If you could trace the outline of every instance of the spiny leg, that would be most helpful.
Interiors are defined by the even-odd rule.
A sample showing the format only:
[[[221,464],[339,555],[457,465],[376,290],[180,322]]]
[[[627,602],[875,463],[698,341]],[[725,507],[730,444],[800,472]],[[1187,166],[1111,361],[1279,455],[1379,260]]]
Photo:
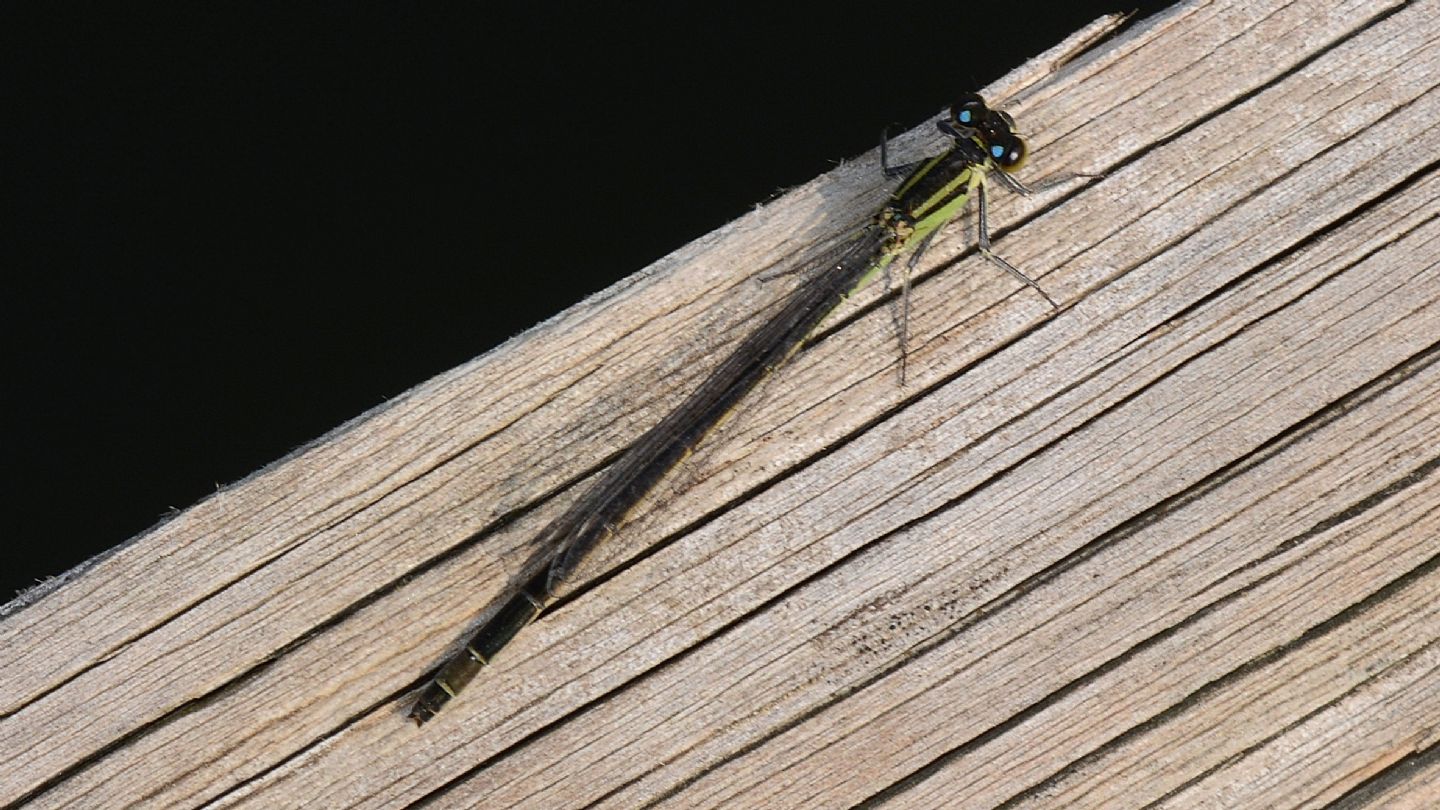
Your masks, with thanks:
[[[917,244],[908,257],[902,277],[899,321],[896,325],[900,356],[899,368],[900,384],[903,388],[906,382],[908,367],[908,321],[910,306],[911,277],[921,258],[932,242],[936,233],[932,231]]]
[[[1065,171],[1050,175],[1032,184],[1027,185],[1006,171],[991,172],[989,176],[997,177],[1008,189],[1023,196],[1028,196],[1054,188],[1077,179],[1091,179],[1103,177],[1104,173],[1092,173]]]
[[[880,145],[880,159],[883,174],[888,178],[892,178],[907,175],[925,161],[916,161],[895,166],[889,166],[888,161],[888,127],[882,130]]]
[[[1039,293],[1054,308],[1058,310],[1060,305],[1052,298],[1034,281],[1006,260],[992,251],[987,220],[987,199],[984,183],[979,183],[976,188],[978,199],[977,214],[977,249],[981,255]],[[1000,177],[1007,177],[1002,171]]]

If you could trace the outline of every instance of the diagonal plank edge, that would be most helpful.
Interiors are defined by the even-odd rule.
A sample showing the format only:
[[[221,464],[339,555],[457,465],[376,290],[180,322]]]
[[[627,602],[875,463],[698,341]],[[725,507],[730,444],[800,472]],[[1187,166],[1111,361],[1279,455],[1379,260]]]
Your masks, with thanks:
[[[1106,173],[1030,199],[994,193],[988,214],[1000,251],[1065,304],[1060,314],[975,257],[966,227],[942,232],[913,278],[908,384],[897,386],[891,299],[875,284],[826,321],[823,337],[765,384],[652,495],[563,601],[423,731],[403,721],[411,689],[516,579],[534,534],[611,457],[670,408],[783,291],[754,275],[797,266],[869,215],[887,191],[870,156],[839,167],[481,358],[427,382],[159,526],[0,617],[0,639],[14,658],[0,676],[0,802],[43,806],[365,806],[670,807],[963,806],[1298,805],[1377,798],[1400,806],[1431,793],[1440,709],[1440,363],[1440,1],[1192,1],[1139,24],[1039,83],[1041,59],[1000,86],[1036,153],[1026,180],[1065,168]],[[921,156],[935,144],[928,124],[895,140],[897,154]],[[100,605],[114,617],[101,628],[83,619]],[[506,384],[526,367],[534,385]]]

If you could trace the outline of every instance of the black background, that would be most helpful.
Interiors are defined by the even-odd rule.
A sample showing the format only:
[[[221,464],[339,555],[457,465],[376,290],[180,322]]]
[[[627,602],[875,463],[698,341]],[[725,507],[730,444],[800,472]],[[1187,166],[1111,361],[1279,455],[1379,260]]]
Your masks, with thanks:
[[[127,538],[394,395],[478,354],[735,217],[783,187],[796,185],[872,147],[885,124],[914,125],[934,115],[959,91],[977,89],[1107,11],[1117,2],[1015,0],[1009,3],[727,6],[580,4],[217,4],[74,11],[56,4],[9,4],[0,14],[4,252],[0,291],[6,437],[0,601]],[[1139,3],[1141,19],[1168,3]]]

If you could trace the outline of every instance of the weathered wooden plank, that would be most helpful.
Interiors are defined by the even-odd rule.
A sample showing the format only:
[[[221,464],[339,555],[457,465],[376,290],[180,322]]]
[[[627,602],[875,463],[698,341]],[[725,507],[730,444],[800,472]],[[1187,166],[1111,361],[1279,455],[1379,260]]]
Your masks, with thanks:
[[[891,313],[877,287],[831,318],[827,334],[761,390],[660,489],[589,571],[595,577],[527,633],[460,699],[420,731],[402,720],[411,688],[520,571],[529,538],[587,476],[679,399],[781,291],[755,275],[796,263],[864,217],[885,194],[871,158],[841,167],[503,347],[362,417],[110,555],[0,623],[0,640],[16,662],[0,675],[0,799],[31,798],[36,806],[121,804],[396,805],[427,797],[439,804],[519,806],[833,806],[868,801],[906,806],[1300,804],[1381,795],[1397,804],[1428,789],[1437,723],[1440,388],[1440,171],[1440,3],[1188,3],[1144,25],[1027,93],[1013,111],[1036,148],[1029,178],[1060,168],[1107,171],[1105,179],[1027,200],[993,195],[1000,250],[1068,305],[1061,314],[966,252],[960,228],[935,244],[914,289],[909,384],[897,387]],[[928,125],[896,143],[919,155]]]

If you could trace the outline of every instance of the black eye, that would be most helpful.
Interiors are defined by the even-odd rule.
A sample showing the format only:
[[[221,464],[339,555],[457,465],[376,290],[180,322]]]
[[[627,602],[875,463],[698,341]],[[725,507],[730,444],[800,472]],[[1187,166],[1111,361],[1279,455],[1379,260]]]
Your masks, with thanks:
[[[1009,134],[1005,137],[992,141],[989,146],[989,151],[992,158],[999,167],[1007,172],[1017,170],[1023,163],[1027,157],[1028,151],[1025,141],[1018,135]]]
[[[954,122],[962,126],[973,128],[979,127],[988,117],[989,111],[981,97],[977,94],[969,93],[964,95],[951,106],[951,117]]]

